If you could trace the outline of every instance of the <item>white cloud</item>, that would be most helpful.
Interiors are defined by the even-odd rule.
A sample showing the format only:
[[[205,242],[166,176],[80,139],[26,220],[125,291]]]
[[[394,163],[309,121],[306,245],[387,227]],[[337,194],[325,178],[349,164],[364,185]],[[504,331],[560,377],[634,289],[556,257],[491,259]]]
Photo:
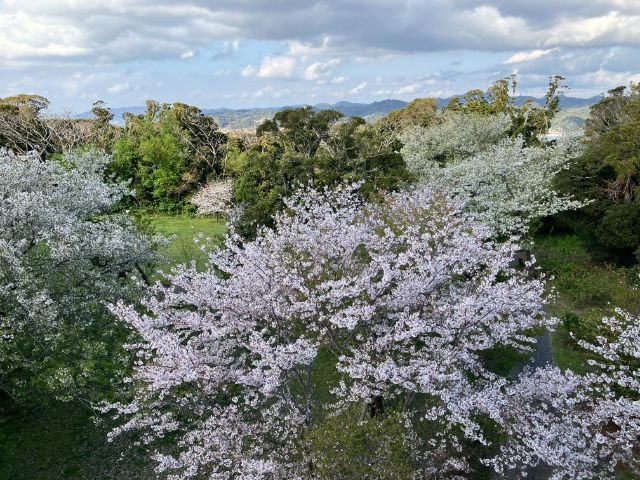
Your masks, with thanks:
[[[375,57],[400,53],[465,49],[483,51],[519,51],[535,46],[539,48],[569,47],[582,48],[608,47],[617,44],[640,46],[640,5],[637,0],[538,0],[534,3],[509,0],[488,0],[479,7],[469,0],[447,2],[432,0],[405,2],[384,1],[340,0],[336,8],[327,8],[327,3],[320,0],[282,0],[275,9],[272,1],[204,0],[110,0],[103,2],[71,0],[5,0],[0,3],[0,58],[36,62],[43,58],[103,64],[136,59],[176,58],[190,50],[197,51],[223,40],[225,52],[237,51],[237,38],[287,42],[290,56],[298,58]],[[424,18],[429,18],[430,28],[424,28]]]
[[[118,83],[111,86],[106,89],[110,93],[121,93],[127,91],[130,87],[130,83],[128,82],[121,82],[123,83]]]
[[[331,59],[325,62],[316,62],[308,66],[304,72],[303,77],[308,80],[320,80],[325,78],[331,75],[334,68],[340,64],[340,60],[336,59]]]
[[[503,63],[508,64],[521,63],[530,61],[538,59],[549,54],[558,50],[556,47],[552,49],[542,50],[538,49],[528,52],[518,52],[514,54],[508,59]]]
[[[132,105],[147,95],[169,100],[179,99],[208,107],[237,98],[266,100],[279,94],[283,102],[305,102],[314,93],[319,99],[350,94],[366,100],[384,96],[423,96],[444,89],[451,94],[486,85],[518,69],[521,89],[545,86],[548,74],[564,74],[573,92],[598,93],[635,77],[640,61],[640,0],[538,0],[531,2],[508,0],[471,1],[413,0],[409,2],[348,0],[278,0],[277,5],[271,0],[108,0],[101,2],[85,0],[0,0],[0,66],[4,88],[22,78],[31,77],[34,82],[11,86],[11,91],[33,91],[50,94],[51,101],[84,109],[81,97],[97,95],[116,105]],[[440,72],[431,88],[420,78],[411,76],[417,62],[425,62],[424,68]],[[180,58],[203,58],[191,65],[189,75],[180,70]],[[165,82],[162,88],[154,84],[159,78]],[[274,89],[260,91],[268,83]],[[266,53],[264,57],[255,57],[257,51]],[[426,17],[430,28],[423,28]]]
[[[255,92],[252,97],[256,98],[267,97],[277,99],[288,93],[288,89],[278,89],[272,86],[267,86]]]
[[[640,44],[640,7],[635,15],[623,15],[616,11],[611,11],[604,15],[582,18],[566,18],[553,25],[544,41],[544,45],[563,45],[575,47],[582,47],[591,45]]]
[[[248,77],[255,76],[258,70],[258,68],[254,65],[249,64],[251,65],[246,65],[240,72],[242,76]]]
[[[412,83],[414,84],[407,85],[396,90],[395,93],[398,95],[402,95],[411,94],[415,93],[419,89],[421,85],[417,83]]]
[[[424,91],[425,87],[435,85],[438,81],[435,74],[433,77],[425,78],[419,78],[414,81],[413,82],[395,89],[395,90],[388,92],[389,94],[401,96],[411,95],[421,91]]]
[[[357,95],[361,93],[366,88],[367,84],[367,82],[362,82],[360,83],[349,91],[348,94],[351,95]]]
[[[227,53],[234,52],[239,50],[239,42],[240,41],[236,40],[231,41],[225,40],[223,43],[223,48],[225,53]]]
[[[259,66],[252,65],[248,65],[243,68],[241,72],[242,76],[254,76],[262,78],[284,78],[291,77],[294,72],[296,65],[296,59],[292,57],[283,55],[266,55],[262,60]]]

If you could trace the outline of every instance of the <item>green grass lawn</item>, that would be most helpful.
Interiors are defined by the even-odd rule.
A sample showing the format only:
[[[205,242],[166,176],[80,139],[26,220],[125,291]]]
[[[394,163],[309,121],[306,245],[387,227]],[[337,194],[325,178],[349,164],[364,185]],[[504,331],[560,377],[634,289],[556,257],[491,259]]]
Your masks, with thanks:
[[[200,235],[213,241],[219,241],[226,231],[226,223],[222,220],[218,220],[211,217],[169,216],[163,216],[155,215],[148,218],[151,227],[158,233],[168,238],[170,242],[168,246],[163,252],[167,258],[167,262],[159,266],[162,271],[167,272],[174,266],[178,264],[188,264],[195,261],[198,268],[203,268],[206,260],[206,255],[194,241],[195,237]]]

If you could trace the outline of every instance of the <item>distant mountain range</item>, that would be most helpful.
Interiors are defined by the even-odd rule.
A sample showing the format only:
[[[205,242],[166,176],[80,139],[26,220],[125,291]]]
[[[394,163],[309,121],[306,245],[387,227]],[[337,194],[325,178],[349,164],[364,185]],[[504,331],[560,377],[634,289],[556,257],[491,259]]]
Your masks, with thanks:
[[[264,120],[272,117],[277,112],[284,109],[299,107],[304,105],[292,105],[288,106],[242,109],[217,108],[211,109],[202,109],[203,113],[214,117],[222,129],[254,128]],[[370,103],[358,103],[343,101],[334,104],[322,103],[312,105],[316,109],[334,109],[348,116],[358,116],[370,120],[383,116],[394,110],[403,108],[408,102],[400,100],[389,99]],[[570,109],[580,107],[587,107],[598,102],[602,97],[581,98],[562,96],[560,102],[560,109]],[[132,106],[111,109],[114,115],[114,123],[123,124],[123,113],[142,114],[145,110],[145,106]],[[517,96],[515,104],[520,105],[530,100],[540,104],[544,104],[544,99],[527,96]],[[448,103],[450,98],[437,98],[437,107],[441,108]],[[86,112],[77,116],[82,118],[91,117],[91,112]]]

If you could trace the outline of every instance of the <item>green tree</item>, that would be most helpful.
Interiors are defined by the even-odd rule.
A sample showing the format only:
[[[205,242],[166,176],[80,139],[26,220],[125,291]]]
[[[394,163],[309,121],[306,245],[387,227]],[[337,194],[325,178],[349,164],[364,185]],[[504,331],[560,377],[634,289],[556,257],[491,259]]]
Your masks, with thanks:
[[[50,129],[41,117],[41,113],[49,107],[49,100],[39,95],[21,94],[0,99],[0,147],[5,147],[17,153],[23,154],[34,151],[41,155],[45,155],[54,151],[53,141]]]
[[[411,457],[411,444],[409,438],[409,433],[405,427],[402,415],[392,412],[371,417],[358,418],[357,412],[353,409],[334,417],[328,417],[311,429],[308,435],[313,472],[319,479],[336,480],[406,480],[415,476],[417,469]]]
[[[143,206],[165,211],[180,211],[187,207],[188,196],[210,176],[219,175],[222,171],[223,146],[227,140],[227,136],[221,132],[213,119],[204,115],[195,107],[180,103],[160,105],[157,101],[148,100],[144,114],[138,115],[126,114],[124,134],[113,144],[114,162],[111,169],[121,180],[130,180],[136,194],[136,201]],[[99,104],[96,115],[104,121],[109,115]]]
[[[486,92],[480,89],[471,90],[464,95],[463,100],[456,96],[452,97],[444,108],[444,112],[449,111],[485,115],[508,114],[512,123],[509,135],[513,137],[522,136],[527,145],[540,144],[542,138],[548,131],[551,125],[551,121],[559,109],[559,101],[566,88],[562,84],[564,77],[558,75],[550,76],[544,105],[539,105],[532,100],[528,100],[520,106],[516,105],[517,78],[513,75],[507,78],[498,80],[489,87]]]
[[[284,208],[283,198],[289,195],[301,185],[313,184],[317,187],[329,186],[344,182],[362,182],[361,194],[370,199],[386,191],[398,189],[402,183],[410,178],[403,161],[393,142],[388,143],[378,136],[382,131],[371,128],[360,117],[344,118],[341,113],[331,110],[315,111],[310,107],[278,111],[272,119],[265,120],[257,129],[258,143],[245,150],[236,148],[231,154],[230,164],[237,166],[241,171],[234,180],[232,203],[242,207],[242,213],[236,224],[238,232],[248,238],[252,238],[260,226],[272,226],[273,215]]]
[[[628,90],[624,87],[613,88],[601,101],[591,107],[590,117],[587,122],[585,151],[577,163],[561,176],[560,186],[576,196],[593,201],[582,210],[583,216],[571,222],[572,227],[595,239],[600,250],[625,257],[640,246],[640,230],[637,226],[640,209],[640,198],[638,189],[640,185],[640,86],[632,85]]]

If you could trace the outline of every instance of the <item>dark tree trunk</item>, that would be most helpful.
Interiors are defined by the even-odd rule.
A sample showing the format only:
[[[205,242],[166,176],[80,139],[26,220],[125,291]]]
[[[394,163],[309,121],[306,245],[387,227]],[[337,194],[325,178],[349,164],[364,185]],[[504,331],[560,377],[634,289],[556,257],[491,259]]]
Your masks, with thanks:
[[[376,396],[371,399],[368,406],[369,408],[369,414],[371,418],[373,418],[383,413],[384,409],[383,399],[382,396]]]

